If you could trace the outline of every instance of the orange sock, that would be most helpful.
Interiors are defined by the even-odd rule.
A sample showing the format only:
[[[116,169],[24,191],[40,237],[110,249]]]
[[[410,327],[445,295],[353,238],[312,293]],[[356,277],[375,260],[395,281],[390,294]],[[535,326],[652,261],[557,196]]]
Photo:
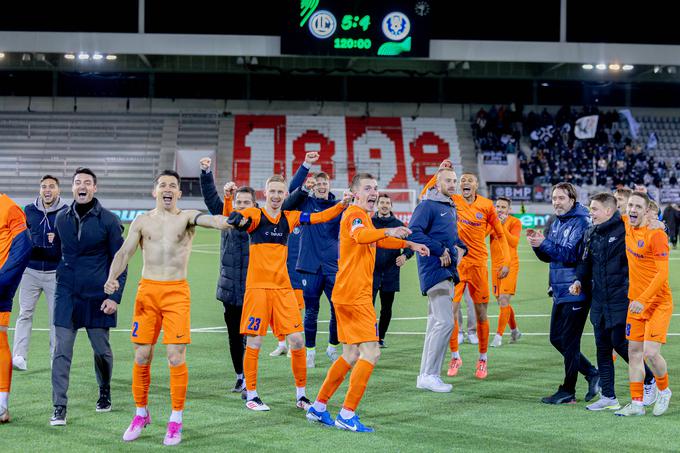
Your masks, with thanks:
[[[259,361],[259,349],[248,347],[246,347],[244,358],[244,374],[246,381],[246,386],[247,390],[251,391],[255,391],[257,387],[258,359]]]
[[[510,316],[511,309],[510,306],[500,306],[500,312],[498,320],[497,334],[502,336],[508,323]]]
[[[337,390],[344,380],[351,367],[347,361],[341,356],[330,366],[325,379],[320,389],[316,400],[322,403],[326,404],[328,401]]]
[[[643,400],[643,393],[644,385],[642,381],[638,382],[630,382],[630,391],[632,400],[642,402]],[[658,382],[657,380],[657,384],[658,386]]]
[[[148,396],[150,384],[150,372],[151,366],[150,364],[140,365],[135,362],[133,367],[132,388],[133,395],[136,407],[147,407],[148,403]]]
[[[185,362],[177,366],[170,366],[170,388],[172,408],[173,411],[181,411],[184,409],[188,384],[188,370]]]
[[[477,320],[477,330],[479,342],[479,352],[483,354],[487,352],[488,348],[489,336],[489,323],[488,319],[481,322]]]
[[[517,328],[517,323],[516,323],[514,310],[511,305],[507,305],[510,310],[510,315],[508,323],[509,323],[509,327],[514,330],[515,329]]]
[[[364,394],[369,380],[374,368],[373,364],[363,359],[359,359],[356,364],[350,376],[350,381],[349,386],[343,406],[345,410],[355,411],[358,406],[360,401]]]
[[[8,341],[8,336],[6,331],[2,331],[0,334],[0,392],[10,392],[12,373],[12,361],[10,349]]]
[[[661,391],[662,391],[668,388],[669,384],[668,379],[668,373],[664,374],[666,375],[660,377],[656,376],[655,377],[657,388]]]
[[[305,348],[295,350],[291,350],[291,363],[293,375],[295,379],[295,383],[296,387],[305,387],[307,378],[306,355]]]
[[[458,320],[457,320],[454,315],[454,328],[450,338],[450,348],[451,352],[458,352],[459,346],[458,341],[458,337],[459,329]]]
[[[284,335],[277,335],[276,337],[279,342],[280,342],[284,341],[286,336]]]

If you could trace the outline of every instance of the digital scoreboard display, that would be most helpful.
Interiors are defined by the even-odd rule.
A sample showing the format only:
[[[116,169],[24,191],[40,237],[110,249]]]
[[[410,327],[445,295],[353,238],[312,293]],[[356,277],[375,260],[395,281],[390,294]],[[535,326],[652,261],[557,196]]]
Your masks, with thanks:
[[[429,57],[429,27],[432,10],[431,1],[423,0],[289,0],[281,40],[281,53],[292,55],[321,55],[355,57]]]

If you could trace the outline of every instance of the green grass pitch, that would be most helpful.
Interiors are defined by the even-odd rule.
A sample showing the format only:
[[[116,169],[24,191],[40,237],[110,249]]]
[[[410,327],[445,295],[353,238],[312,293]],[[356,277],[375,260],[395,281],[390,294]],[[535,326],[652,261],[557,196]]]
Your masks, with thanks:
[[[359,409],[363,422],[377,429],[374,434],[357,434],[313,426],[294,405],[295,392],[288,359],[268,356],[276,341],[268,335],[260,357],[258,391],[272,410],[264,414],[247,411],[238,394],[229,393],[234,377],[229,355],[221,305],[214,297],[218,268],[219,234],[211,231],[198,232],[188,274],[192,292],[192,343],[188,350],[189,384],[185,414],[183,447],[204,451],[501,451],[634,451],[639,450],[678,451],[680,443],[675,434],[680,418],[680,392],[665,415],[623,419],[608,413],[590,413],[584,409],[585,380],[580,379],[577,388],[578,404],[565,406],[541,405],[540,398],[555,391],[562,378],[562,358],[550,345],[547,336],[551,303],[546,294],[548,266],[537,261],[523,240],[519,249],[521,264],[517,298],[513,301],[520,329],[525,333],[520,343],[489,350],[489,377],[482,382],[473,377],[477,346],[461,345],[463,367],[458,377],[444,379],[454,386],[451,394],[436,394],[415,389],[428,304],[419,291],[415,260],[409,261],[402,271],[401,290],[395,302],[393,319],[386,340],[389,348],[384,349]],[[168,367],[160,344],[153,366],[149,408],[154,422],[133,445],[120,440],[135,410],[130,388],[133,353],[128,334],[134,297],[141,270],[141,255],[139,251],[131,263],[117,330],[110,332],[115,359],[112,387],[113,412],[94,413],[97,391],[91,350],[84,330],[78,337],[72,366],[67,427],[49,427],[52,409],[46,309],[43,301],[37,306],[27,372],[14,372],[10,406],[13,422],[0,427],[0,451],[119,451],[160,449],[170,408]],[[680,389],[679,319],[674,317],[670,329],[671,335],[663,353],[669,363],[670,387]],[[308,396],[313,400],[329,365],[321,346],[316,367],[308,373]],[[626,363],[616,361],[617,394],[621,402],[629,400]],[[680,252],[671,252],[671,285],[676,298],[680,291]],[[590,322],[582,341],[582,349],[592,361],[596,357]],[[347,380],[328,405],[334,417],[345,395]],[[494,301],[490,305],[491,335],[495,332],[498,308]],[[323,303],[320,319],[328,320],[328,305]],[[318,344],[324,346],[327,334],[319,333]],[[15,301],[12,326],[19,310]],[[322,323],[319,330],[327,332],[327,322]]]

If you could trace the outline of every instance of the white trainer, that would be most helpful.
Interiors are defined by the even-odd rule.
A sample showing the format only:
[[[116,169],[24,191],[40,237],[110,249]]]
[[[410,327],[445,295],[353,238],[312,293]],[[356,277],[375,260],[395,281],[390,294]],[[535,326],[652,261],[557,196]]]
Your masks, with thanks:
[[[479,343],[479,340],[477,334],[473,333],[471,334],[469,334],[468,339],[470,344],[471,344],[475,345]]]
[[[461,332],[459,332],[458,337],[458,341],[459,345],[463,344],[465,341],[465,337],[463,333]]]
[[[653,415],[658,416],[662,415],[667,411],[672,394],[672,393],[669,387],[663,391],[659,391],[657,399],[653,409]]]
[[[440,376],[436,375],[418,375],[416,387],[419,389],[429,390],[433,392],[442,393],[447,393],[452,391],[452,385],[443,382]]]
[[[286,355],[288,351],[288,350],[287,346],[283,345],[278,345],[275,350],[274,350],[268,355],[273,357],[278,356]]]
[[[337,348],[328,346],[330,347],[327,347],[326,354],[330,361],[334,362],[339,356],[337,349]]]
[[[27,369],[27,363],[24,357],[18,356],[14,356],[12,360],[12,364],[14,369],[18,371],[26,371]]]
[[[602,396],[599,400],[587,406],[586,405],[586,409],[592,411],[615,410],[620,410],[621,406],[616,398],[610,398]]]
[[[492,347],[501,347],[502,345],[502,336],[496,333],[493,340],[490,345]]]
[[[518,342],[521,338],[522,337],[522,333],[517,328],[511,330],[511,338],[510,343],[514,343]]]
[[[648,385],[644,385],[643,402],[643,406],[649,406],[653,404],[657,401],[658,389],[655,381]]]

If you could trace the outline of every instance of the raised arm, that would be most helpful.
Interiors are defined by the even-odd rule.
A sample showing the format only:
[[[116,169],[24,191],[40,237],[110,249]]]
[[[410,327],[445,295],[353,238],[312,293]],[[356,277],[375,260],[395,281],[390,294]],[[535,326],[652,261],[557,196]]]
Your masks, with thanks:
[[[120,246],[114,256],[110,266],[108,278],[104,288],[105,293],[111,296],[110,299],[119,302],[125,280],[125,277],[121,278],[122,284],[119,282],[119,278],[126,270],[127,264],[134,254],[139,244],[142,237],[141,232],[141,226],[144,220],[144,216],[139,216],[133,221],[128,231],[127,237]]]
[[[224,208],[224,204],[219,195],[216,189],[213,175],[208,166],[208,170],[202,170],[200,176],[200,187],[204,202],[210,213],[214,215],[218,214],[222,214]]]
[[[308,175],[312,165],[319,159],[319,152],[309,152],[305,154],[305,159],[294,175],[289,184],[288,190],[290,194],[297,189],[302,187]]]

